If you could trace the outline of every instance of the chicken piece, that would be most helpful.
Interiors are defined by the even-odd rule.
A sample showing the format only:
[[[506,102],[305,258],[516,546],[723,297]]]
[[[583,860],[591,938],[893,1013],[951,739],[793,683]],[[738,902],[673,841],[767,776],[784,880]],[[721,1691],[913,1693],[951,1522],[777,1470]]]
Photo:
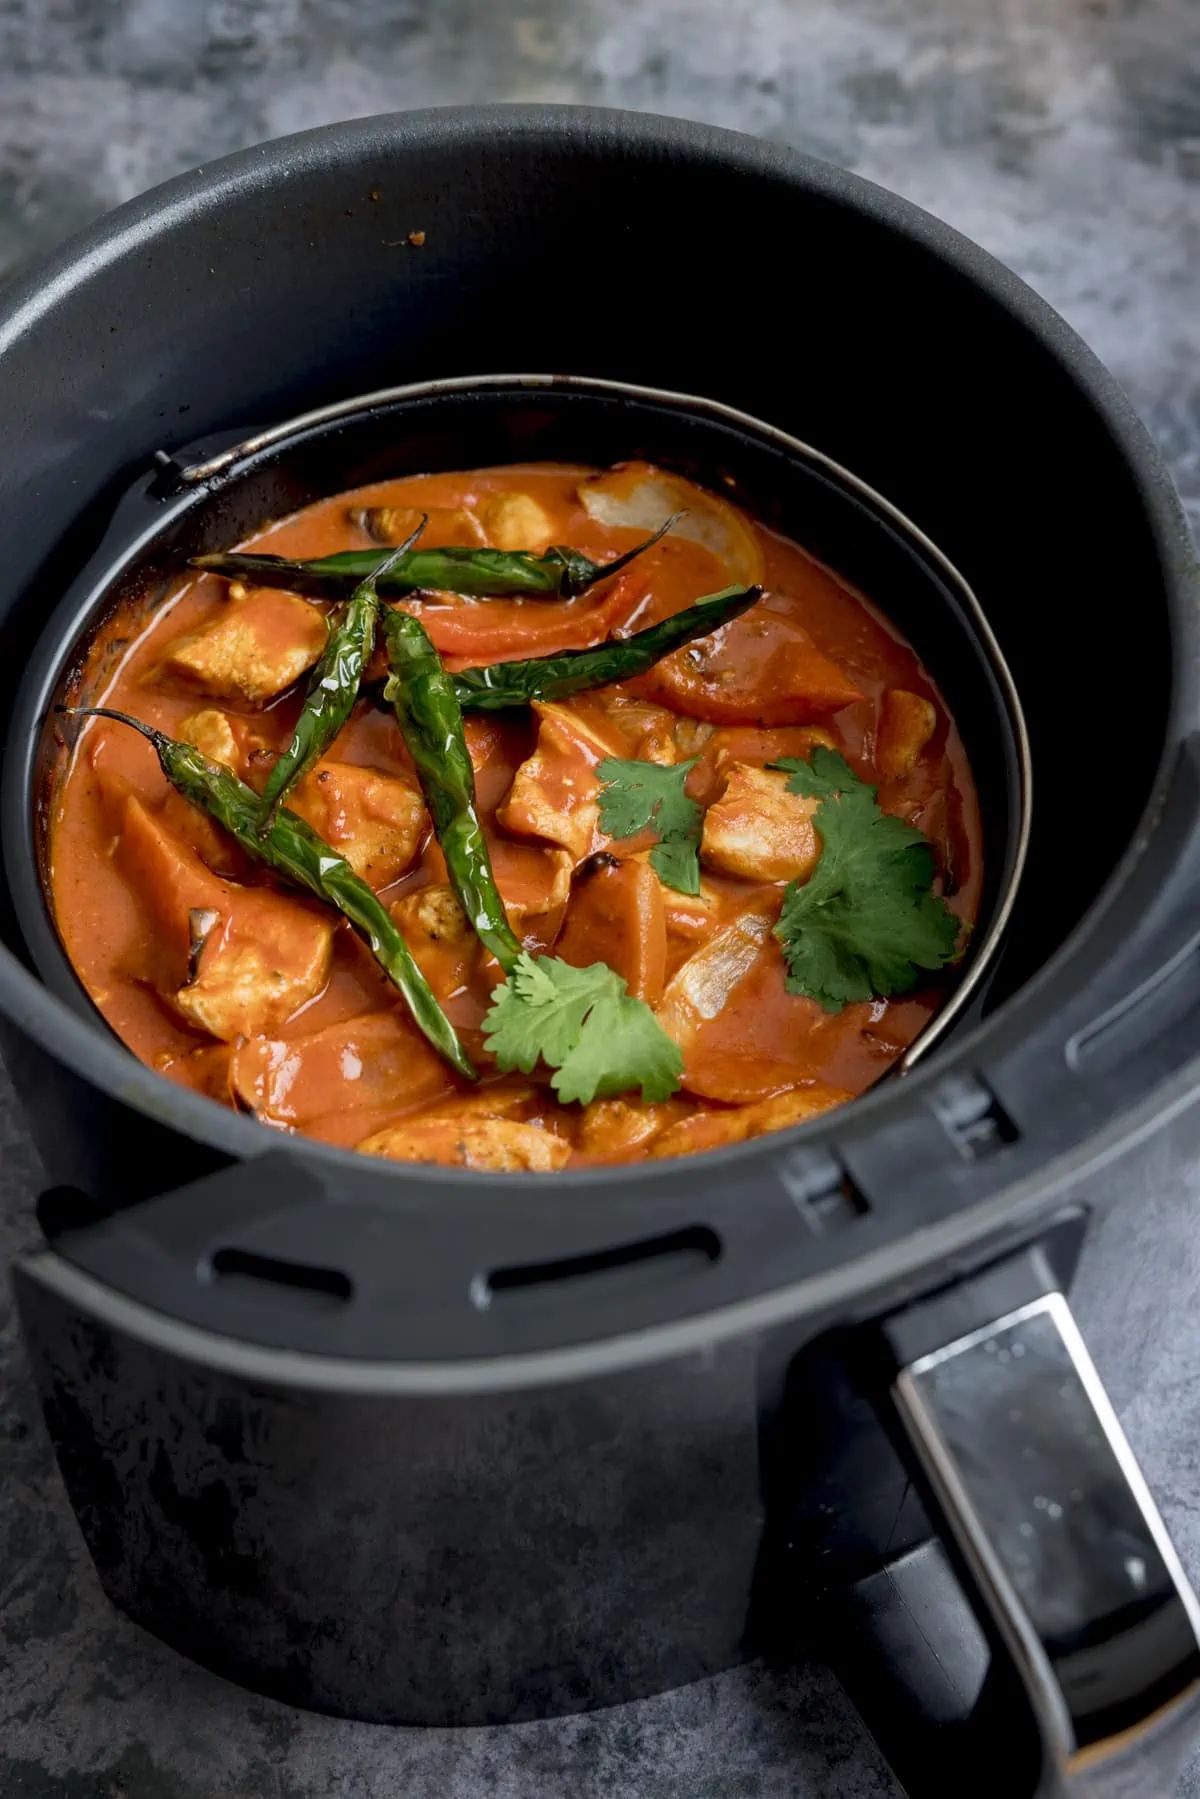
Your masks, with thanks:
[[[928,699],[903,689],[891,689],[884,695],[877,741],[877,767],[882,780],[899,779],[910,772],[934,733],[937,723],[937,710]]]
[[[665,982],[667,943],[662,884],[648,863],[633,859],[621,860],[604,851],[584,862],[577,872],[564,926],[555,946],[555,955],[578,968],[604,961],[626,980],[629,993],[653,1006],[661,996]]]
[[[491,843],[493,873],[510,922],[530,954],[544,953],[554,941],[570,892],[572,857],[564,850],[498,840]],[[479,943],[451,886],[441,881],[404,895],[390,910],[430,983],[439,994],[451,994],[468,979]]]
[[[820,801],[788,792],[789,775],[737,761],[729,767],[724,793],[705,813],[701,842],[701,858],[705,865],[722,873],[756,881],[808,880],[819,859],[821,847],[813,823]]]
[[[333,922],[310,904],[264,887],[238,887],[217,876],[132,795],[125,804],[116,855],[146,908],[154,927],[142,970],[188,1022],[222,1040],[275,1031],[325,986],[332,950]]]
[[[734,763],[741,762],[761,766],[783,758],[810,759],[815,746],[823,746],[836,751],[840,746],[831,731],[819,726],[794,726],[770,728],[728,727],[715,728],[706,747],[706,760],[710,759],[716,771],[722,774]]]
[[[797,1124],[847,1102],[854,1096],[850,1092],[818,1082],[751,1105],[696,1113],[671,1126],[654,1140],[648,1152],[652,1159],[671,1157],[723,1147]]]
[[[421,934],[429,944],[456,947],[470,940],[471,930],[469,921],[456,895],[448,884],[433,884],[403,897],[391,909],[393,918],[403,929],[406,925],[414,935]]]
[[[325,617],[319,608],[284,590],[251,589],[242,600],[229,602],[211,623],[174,641],[165,660],[166,668],[193,681],[213,695],[259,706],[278,695],[316,662],[325,648],[327,634]]]
[[[180,739],[196,748],[211,761],[221,764],[236,774],[240,772],[242,754],[240,745],[232,724],[226,714],[214,708],[197,711],[184,720],[179,730]]]
[[[569,897],[572,863],[567,852],[500,841],[492,845],[493,873],[508,915],[515,928],[528,919],[565,906]],[[433,884],[401,899],[391,910],[396,920],[433,943],[457,945],[471,937],[471,926],[452,888],[447,884]]]
[[[763,579],[763,556],[754,527],[736,508],[692,482],[643,462],[630,462],[582,482],[578,494],[588,516],[600,525],[636,529],[646,536],[676,513],[683,513],[671,533],[699,543],[724,562],[733,581],[749,585]]]
[[[685,1053],[705,1023],[719,1015],[737,984],[748,975],[766,945],[777,911],[777,905],[751,907],[717,930],[682,965],[668,983],[655,1013],[661,1025]]]
[[[636,758],[660,766],[674,767],[679,761],[680,757],[673,730],[669,724],[651,726],[639,740],[636,750]]]
[[[374,507],[351,509],[349,516],[352,522],[376,543],[385,546],[398,546],[408,539],[425,518],[425,527],[415,548],[430,547],[483,547],[487,541],[485,534],[474,514],[465,508],[430,508],[426,514],[415,508]]]
[[[236,929],[215,929],[199,960],[196,975],[173,995],[175,1006],[187,1021],[226,1043],[254,1033],[268,1033],[280,1029],[297,1010],[323,988],[328,976],[332,935],[331,928],[314,929],[317,922],[302,914],[303,923],[277,912],[264,915],[260,907],[256,918],[239,920],[242,928],[255,934],[243,941]]]
[[[550,1172],[562,1168],[572,1155],[571,1144],[537,1124],[505,1118],[427,1114],[384,1129],[357,1144],[359,1152],[407,1162],[448,1164],[483,1171],[512,1172]]]
[[[636,758],[663,766],[673,766],[682,759],[675,728],[684,721],[665,707],[616,691],[601,700],[601,708],[606,718],[620,733],[627,747],[623,752]]]
[[[482,947],[451,887],[443,881],[404,894],[389,909],[422,973],[443,1005],[462,993],[479,967]]]
[[[676,717],[673,727],[673,734],[679,757],[686,759],[699,756],[714,733],[714,726],[702,720],[683,717]]]
[[[285,1040],[265,1035],[252,1035],[234,1046],[230,1072],[233,1088],[241,1102],[267,1122],[303,1129],[319,1118],[344,1111],[397,1110],[454,1094],[456,1079],[398,1003],[383,1010],[365,1013]]]
[[[506,799],[496,812],[499,824],[517,834],[543,838],[568,850],[575,862],[584,859],[596,846],[599,811],[597,799],[600,784],[594,770],[599,762],[615,752],[571,712],[550,703],[535,702],[533,708],[539,719],[537,744],[533,754],[520,765]]]
[[[423,799],[414,786],[397,776],[343,762],[325,761],[303,779],[287,803],[348,861],[356,873],[376,889],[384,888],[405,872],[414,862],[429,826]]]
[[[689,793],[701,804],[707,806],[720,795],[731,765],[741,763],[762,767],[786,758],[809,759],[818,744],[838,751],[839,745],[832,733],[820,726],[785,726],[781,727],[729,726],[712,727],[706,726],[708,736],[698,750],[697,766],[689,778]],[[682,726],[690,721],[680,720]]]
[[[679,1119],[683,1106],[677,1101],[651,1103],[625,1098],[594,1100],[583,1108],[578,1127],[578,1147],[585,1155],[614,1156],[628,1154],[642,1147]]]
[[[505,492],[488,496],[478,503],[477,512],[489,544],[498,550],[542,554],[553,537],[553,524],[547,513],[531,495],[523,492]]]

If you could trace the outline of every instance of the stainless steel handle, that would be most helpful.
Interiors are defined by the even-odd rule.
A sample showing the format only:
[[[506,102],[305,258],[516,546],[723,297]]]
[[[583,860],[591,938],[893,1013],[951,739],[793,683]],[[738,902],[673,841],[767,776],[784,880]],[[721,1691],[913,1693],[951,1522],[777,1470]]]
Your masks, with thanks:
[[[906,1363],[895,1378],[891,1397],[988,1633],[1011,1657],[1035,1714],[1044,1746],[1038,1799],[1167,1799],[1174,1774],[1200,1728],[1200,1609],[1063,1294],[1053,1291]]]

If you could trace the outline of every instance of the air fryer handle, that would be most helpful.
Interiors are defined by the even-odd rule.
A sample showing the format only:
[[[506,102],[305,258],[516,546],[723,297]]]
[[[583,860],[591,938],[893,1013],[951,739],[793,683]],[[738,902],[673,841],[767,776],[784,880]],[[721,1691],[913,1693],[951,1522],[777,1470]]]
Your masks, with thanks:
[[[1175,1774],[1200,1728],[1200,1610],[1065,1298],[1059,1291],[1040,1292],[973,1325],[969,1316],[988,1284],[954,1288],[884,1325],[895,1368],[890,1394],[897,1434],[984,1631],[1028,1701],[1041,1745],[1041,1775],[1030,1792],[1009,1790],[1010,1799],[1167,1799]],[[908,1799],[944,1799],[936,1775],[923,1787],[906,1769]]]

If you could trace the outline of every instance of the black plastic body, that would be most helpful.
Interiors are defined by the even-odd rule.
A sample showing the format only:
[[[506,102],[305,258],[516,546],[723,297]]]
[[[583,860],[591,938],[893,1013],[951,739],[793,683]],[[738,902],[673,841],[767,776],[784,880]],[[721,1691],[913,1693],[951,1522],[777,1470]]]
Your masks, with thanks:
[[[84,1195],[58,1218],[196,1185],[61,1237],[20,1279],[22,1313],[62,1464],[94,1556],[115,1599],[183,1648],[257,1686],[358,1715],[444,1721],[601,1704],[729,1663],[753,1642],[779,1493],[759,1470],[760,1447],[778,1430],[803,1442],[808,1412],[788,1409],[790,1363],[815,1337],[869,1320],[1040,1236],[1105,1163],[1190,1102],[1200,1057],[1195,561],[1162,466],[1118,390],[1059,319],[986,256],[904,203],[838,171],[720,132],[652,119],[535,109],[366,121],[233,158],[124,210],[0,303],[0,373],[11,427],[0,445],[0,501],[9,549],[0,573],[0,675],[4,718],[49,611],[102,542],[114,502],[143,476],[149,455],[392,382],[517,367],[569,369],[706,393],[769,419],[846,464],[901,506],[964,571],[998,633],[1031,715],[1040,837],[1025,880],[1038,899],[1036,931],[1015,933],[1000,974],[1011,997],[909,1077],[803,1133],[683,1164],[538,1187],[514,1178],[356,1169],[339,1153],[276,1141],[153,1077],[33,974],[9,912],[0,962],[0,1028],[52,1178]],[[582,220],[626,264],[636,303],[612,283],[531,279],[539,254]],[[879,1491],[878,1426],[855,1413],[820,1454],[847,1457],[844,1513]],[[370,1304],[254,1275],[254,1256],[341,1270]],[[1087,746],[1117,681],[1131,726],[1105,745],[1104,784],[1087,780]],[[735,219],[746,272],[718,283],[703,250],[716,219]],[[496,1270],[566,1263],[566,1275],[496,1291]],[[774,279],[783,245],[830,279]],[[1094,625],[1137,596],[1118,647]],[[225,1281],[196,1278],[218,1249],[240,1251]],[[419,1656],[440,1616],[453,1642],[423,1669]],[[665,1253],[605,1261],[608,1250],[649,1240]],[[816,1459],[796,1473],[798,1493],[822,1475]],[[395,1516],[412,1528],[381,1556]]]

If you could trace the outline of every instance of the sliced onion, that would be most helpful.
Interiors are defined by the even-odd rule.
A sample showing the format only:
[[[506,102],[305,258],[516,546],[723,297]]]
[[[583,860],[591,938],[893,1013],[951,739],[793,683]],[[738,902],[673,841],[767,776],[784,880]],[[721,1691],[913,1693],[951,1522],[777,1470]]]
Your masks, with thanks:
[[[769,910],[749,909],[716,932],[682,964],[670,981],[656,1010],[658,1021],[685,1052],[703,1025],[718,1016],[738,984],[746,977],[764,949],[778,908],[776,904]]]
[[[735,582],[750,585],[763,581],[763,559],[754,530],[734,507],[690,481],[645,463],[631,463],[580,483],[579,498],[590,519],[601,525],[652,532],[681,510],[685,515],[674,525],[672,534],[700,543],[724,562]]]

